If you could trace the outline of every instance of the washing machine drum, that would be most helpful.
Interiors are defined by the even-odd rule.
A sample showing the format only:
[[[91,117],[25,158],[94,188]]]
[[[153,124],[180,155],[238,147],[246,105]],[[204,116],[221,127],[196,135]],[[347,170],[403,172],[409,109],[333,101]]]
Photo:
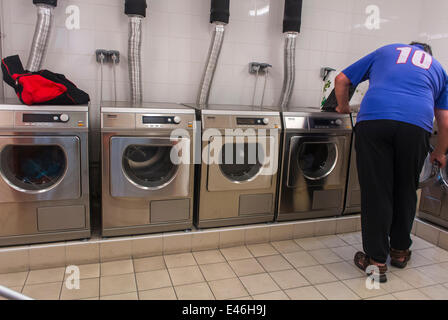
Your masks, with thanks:
[[[5,147],[1,154],[1,170],[3,175],[11,185],[25,191],[36,191],[49,189],[60,181],[64,175],[67,167],[67,160],[64,152],[60,146],[26,146],[10,145]]]
[[[263,166],[264,157],[264,153],[261,145],[253,143],[234,143],[230,144],[224,144],[221,150],[221,161],[220,168],[223,175],[228,179],[234,182],[246,182],[255,178],[261,170]],[[227,155],[226,150],[229,152]]]
[[[338,156],[338,151],[336,145],[332,143],[319,142],[307,143],[302,144],[299,149],[297,159],[299,167],[306,178],[310,180],[319,180],[328,176],[334,169],[336,165]]]
[[[156,188],[167,184],[174,178],[178,167],[170,160],[172,146],[143,146],[133,145],[126,148],[123,157],[123,167],[129,179],[138,185],[150,188]]]

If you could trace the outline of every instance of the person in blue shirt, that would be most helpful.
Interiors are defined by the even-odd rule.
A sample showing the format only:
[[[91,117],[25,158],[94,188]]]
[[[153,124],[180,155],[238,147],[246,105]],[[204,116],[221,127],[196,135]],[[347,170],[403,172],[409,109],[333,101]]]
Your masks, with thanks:
[[[355,86],[364,81],[369,80],[369,88],[362,102],[355,129],[355,147],[357,155],[357,166],[361,191],[363,252],[356,253],[354,261],[357,266],[369,274],[378,273],[381,282],[387,282],[387,256],[391,256],[391,264],[400,268],[405,268],[411,256],[411,230],[415,217],[419,176],[430,148],[429,141],[435,116],[439,132],[438,143],[431,155],[431,162],[437,161],[442,168],[446,166],[446,152],[448,148],[448,76],[442,66],[432,55],[431,47],[426,44],[414,42],[409,45],[405,44],[393,44],[382,47],[366,56],[344,70],[337,77],[335,83],[335,91],[338,104],[336,111],[342,113],[350,113],[349,98],[349,86]],[[371,271],[370,265],[376,266],[376,272]]]

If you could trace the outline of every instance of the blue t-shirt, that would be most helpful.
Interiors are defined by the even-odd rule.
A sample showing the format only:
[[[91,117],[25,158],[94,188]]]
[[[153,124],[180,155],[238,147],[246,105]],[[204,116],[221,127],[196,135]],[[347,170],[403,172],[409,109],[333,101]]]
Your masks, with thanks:
[[[358,122],[369,120],[395,120],[416,125],[432,133],[434,117],[434,108],[448,109],[448,76],[439,62],[430,55],[422,50],[421,46],[412,46],[404,44],[393,44],[382,47],[353,64],[343,71],[354,86],[366,80],[370,80],[370,86],[364,98],[357,118]]]

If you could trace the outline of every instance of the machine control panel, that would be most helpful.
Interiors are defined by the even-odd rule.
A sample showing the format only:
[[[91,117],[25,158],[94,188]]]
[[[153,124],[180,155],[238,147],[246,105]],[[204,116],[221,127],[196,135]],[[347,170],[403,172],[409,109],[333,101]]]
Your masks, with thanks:
[[[351,130],[352,128],[351,121],[350,117],[338,117],[314,116],[302,115],[298,116],[292,115],[285,115],[284,118],[285,129],[306,130],[332,130],[330,131]]]
[[[70,118],[69,115],[65,114],[55,113],[51,114],[51,113],[42,114],[34,113],[24,113],[22,117],[23,124],[24,123],[64,123],[68,122]]]
[[[63,128],[84,129],[88,128],[88,112],[79,111],[81,112],[73,111],[62,112],[52,111],[36,111],[32,112],[26,111],[14,111],[14,127],[19,128],[35,128]]]
[[[169,114],[161,112],[147,113],[119,112],[110,112],[108,111],[101,114],[102,126],[103,129],[137,130],[155,129],[166,130],[183,129],[192,130],[194,127],[195,116],[194,112],[188,113]]]
[[[312,129],[336,129],[340,128],[343,124],[343,123],[342,119],[337,119],[329,118],[331,119],[323,118],[310,118],[309,121],[311,130]]]
[[[181,122],[181,118],[178,116],[142,116],[142,123],[145,124],[180,124]]]
[[[256,118],[240,117],[236,117],[237,125],[250,126],[260,125],[265,126],[269,124],[269,118]]]

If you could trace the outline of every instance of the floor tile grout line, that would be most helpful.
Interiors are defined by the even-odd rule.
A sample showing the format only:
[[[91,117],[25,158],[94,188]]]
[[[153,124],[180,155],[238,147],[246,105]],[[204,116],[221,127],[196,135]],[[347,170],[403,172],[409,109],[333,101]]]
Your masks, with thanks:
[[[168,268],[167,263],[166,265],[165,255],[163,255],[163,260],[166,267],[166,271],[168,274],[170,280],[171,286],[174,292],[176,299],[177,300],[179,300],[179,298],[177,294],[177,292],[174,285],[171,275]]]
[[[196,258],[194,254],[192,254],[193,256],[193,258],[197,264],[198,268],[201,273],[202,276],[207,284],[207,286],[212,294],[212,295],[214,298],[214,300],[217,300],[215,294],[214,295],[213,291],[210,286],[209,282],[206,278]]]
[[[27,283],[29,276],[30,271],[27,271],[27,274],[24,282],[22,286],[21,293],[23,293],[23,291]]]
[[[280,290],[283,290],[279,284],[275,281],[270,274],[262,264],[258,261],[257,257],[254,257],[254,258],[265,272],[269,277],[277,286]],[[245,286],[243,281],[239,278],[240,282],[242,283],[246,290],[252,298],[252,294],[249,291],[247,287]],[[254,274],[252,275],[246,275],[249,276],[258,275],[258,274]],[[279,291],[277,290],[275,291],[271,291],[274,292]],[[259,273],[259,274],[263,274],[264,273]],[[269,293],[271,293],[270,291]]]
[[[339,283],[341,284],[351,292],[357,297],[362,300],[364,299],[361,297],[344,283],[341,281],[337,281],[335,282],[331,282],[319,284],[313,285],[313,286],[326,300],[330,300],[324,293],[323,291],[319,290],[318,285],[322,285],[335,283]]]
[[[338,279],[338,281],[351,280],[360,278],[364,277],[363,276],[361,273],[359,277],[350,278],[344,279],[340,279],[336,274],[331,271],[329,267],[328,266],[327,268],[328,264],[322,264],[323,267]],[[329,264],[343,263],[347,263],[347,261],[340,261],[342,262],[331,263]]]
[[[65,268],[61,285],[59,292],[59,299],[57,300],[61,300],[62,298],[62,291],[64,286],[65,280],[65,274],[66,268]]]
[[[136,273],[135,271],[135,267],[134,260],[135,259],[131,258],[133,271],[134,279],[137,295],[137,300],[140,300],[139,291]]]

